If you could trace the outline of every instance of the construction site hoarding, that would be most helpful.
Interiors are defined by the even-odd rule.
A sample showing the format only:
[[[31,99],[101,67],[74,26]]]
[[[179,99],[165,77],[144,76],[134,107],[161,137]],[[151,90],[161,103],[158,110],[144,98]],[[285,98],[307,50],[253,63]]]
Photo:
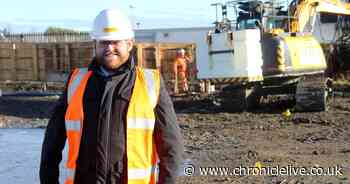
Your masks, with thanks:
[[[94,49],[94,42],[88,42],[56,43],[24,43],[14,42],[12,43],[0,43],[0,88],[3,88],[12,84],[34,84],[39,85],[57,83],[64,83],[70,73],[74,68],[87,67],[90,63],[93,57]],[[160,70],[169,91],[173,91],[176,81],[173,72],[174,61],[176,57],[176,53],[178,49],[182,48],[186,50],[186,54],[191,56],[194,62],[191,65],[195,66],[195,44],[167,43],[136,43],[133,50],[137,56],[137,65],[146,68],[151,68]]]

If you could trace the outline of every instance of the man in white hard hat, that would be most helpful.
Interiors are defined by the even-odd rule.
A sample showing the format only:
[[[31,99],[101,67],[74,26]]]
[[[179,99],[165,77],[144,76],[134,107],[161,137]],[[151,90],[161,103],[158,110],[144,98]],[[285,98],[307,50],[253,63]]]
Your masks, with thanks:
[[[118,10],[103,10],[95,19],[91,37],[95,43],[95,57],[89,67],[76,69],[72,72],[68,80],[66,89],[57,106],[51,118],[47,127],[43,144],[40,169],[40,180],[42,184],[51,184],[58,183],[60,174],[65,184],[155,184],[174,184],[182,158],[183,143],[173,106],[160,75],[157,70],[145,69],[135,66],[135,58],[133,53],[134,35],[129,19]],[[67,139],[68,152],[64,161],[64,169],[59,170],[59,164],[62,159],[62,151]]]

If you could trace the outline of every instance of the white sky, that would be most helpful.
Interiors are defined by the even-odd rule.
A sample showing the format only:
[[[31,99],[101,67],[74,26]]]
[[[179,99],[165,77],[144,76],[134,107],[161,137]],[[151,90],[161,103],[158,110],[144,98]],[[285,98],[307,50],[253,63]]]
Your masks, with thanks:
[[[140,22],[140,28],[153,28],[176,27],[188,27],[211,26],[211,23],[215,21],[215,8],[209,5],[218,2],[226,2],[222,0],[175,0],[171,1],[161,0],[131,0],[127,1],[117,0],[34,0],[15,0],[5,1],[1,2],[0,21],[0,29],[4,27],[32,26],[43,27],[48,26],[75,27],[78,29],[89,29],[92,21],[99,11],[106,8],[119,8],[126,12],[135,22]]]

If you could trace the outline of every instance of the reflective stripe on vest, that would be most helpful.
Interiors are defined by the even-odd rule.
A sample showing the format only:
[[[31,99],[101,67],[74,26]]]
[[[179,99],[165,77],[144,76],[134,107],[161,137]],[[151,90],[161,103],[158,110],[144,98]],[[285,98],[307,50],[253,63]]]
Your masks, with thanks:
[[[65,116],[65,124],[68,143],[68,150],[67,161],[65,167],[65,184],[73,184],[75,175],[76,163],[78,156],[82,131],[84,115],[83,110],[83,96],[86,85],[88,80],[92,73],[92,72],[87,70],[87,68],[83,68],[81,69],[75,69],[72,74],[70,80],[68,84],[67,95],[67,101],[68,105]]]
[[[72,96],[78,87],[78,86],[81,82],[81,81],[84,77],[85,74],[87,74],[87,68],[84,68],[80,69],[74,70],[73,74],[71,78],[69,86],[68,86],[69,88],[67,92],[67,94],[68,104],[71,100]]]
[[[155,184],[157,175],[157,166],[158,158],[153,138],[153,133],[155,122],[155,108],[159,97],[160,79],[160,73],[156,70],[136,68],[136,75],[134,87],[131,96],[127,112],[126,123],[127,130],[126,133],[127,175],[128,184]],[[76,162],[78,155],[84,115],[83,112],[83,95],[87,81],[91,74],[90,71],[80,69],[79,71],[74,71],[68,86],[68,102],[69,104],[66,113],[66,126],[69,150],[68,155],[67,167],[69,174],[66,180],[65,184],[74,184],[74,178],[75,174]],[[82,74],[83,70],[87,72]],[[75,90],[70,92],[69,90]]]

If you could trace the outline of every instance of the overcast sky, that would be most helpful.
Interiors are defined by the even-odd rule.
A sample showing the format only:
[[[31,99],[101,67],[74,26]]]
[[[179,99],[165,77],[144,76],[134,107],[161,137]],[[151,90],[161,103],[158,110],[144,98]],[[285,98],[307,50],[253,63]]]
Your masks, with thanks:
[[[56,26],[70,28],[74,28],[80,30],[89,30],[93,19],[102,9],[115,7],[123,10],[131,17],[136,26],[136,22],[140,23],[138,28],[142,29],[153,28],[182,27],[194,27],[211,26],[211,23],[215,21],[215,8],[209,5],[218,2],[226,2],[221,0],[214,1],[214,0],[176,0],[171,1],[161,0],[131,0],[127,1],[117,0],[12,0],[1,2],[0,21],[0,29],[8,27],[17,32],[22,30],[25,31],[41,31],[48,26]]]

